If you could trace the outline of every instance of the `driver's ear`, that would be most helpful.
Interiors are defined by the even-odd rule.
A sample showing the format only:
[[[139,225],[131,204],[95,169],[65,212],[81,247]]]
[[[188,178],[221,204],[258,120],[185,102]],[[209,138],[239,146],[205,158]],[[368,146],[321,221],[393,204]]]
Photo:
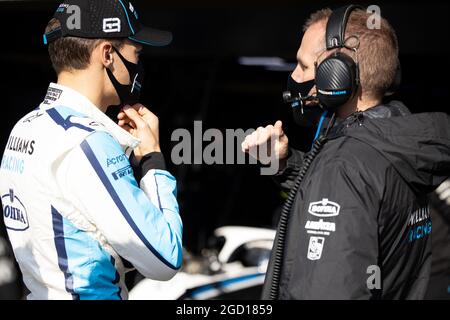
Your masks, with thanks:
[[[112,64],[114,62],[114,58],[113,55],[114,49],[110,42],[103,42],[100,46],[100,51],[102,63],[106,68],[109,68]]]

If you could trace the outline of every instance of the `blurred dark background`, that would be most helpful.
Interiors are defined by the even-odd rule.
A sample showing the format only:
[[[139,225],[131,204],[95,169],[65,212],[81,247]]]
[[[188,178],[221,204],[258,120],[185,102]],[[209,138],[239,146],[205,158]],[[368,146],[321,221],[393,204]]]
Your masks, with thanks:
[[[161,145],[168,161],[175,142],[171,142],[171,133],[177,128],[186,128],[192,131],[194,120],[203,120],[203,129],[254,128],[283,120],[292,145],[305,150],[310,144],[313,133],[299,129],[293,124],[289,107],[282,104],[281,94],[286,84],[288,70],[269,70],[265,67],[242,65],[241,57],[277,57],[293,64],[302,35],[302,25],[307,16],[314,11],[327,6],[334,8],[348,3],[343,1],[289,1],[281,0],[269,2],[255,1],[141,1],[134,2],[144,23],[159,28],[171,30],[174,34],[174,42],[168,48],[147,48],[143,57],[147,75],[142,102],[159,116],[161,124]],[[271,227],[274,213],[284,201],[270,177],[261,176],[257,165],[169,165],[171,172],[176,176],[179,186],[179,198],[184,225],[185,245],[190,251],[197,252],[204,246],[208,237],[215,228],[224,225],[242,225]],[[417,3],[396,1],[360,2],[364,5],[376,4],[380,6],[382,15],[390,21],[399,36],[403,81],[402,87],[393,98],[404,101],[413,112],[436,111],[448,112],[450,63],[448,41],[450,3],[429,1]],[[40,104],[50,81],[56,81],[42,38],[44,29],[60,1],[0,1],[0,28],[3,32],[0,54],[0,86],[2,101],[0,139],[0,150],[3,150],[10,130],[17,120]]]

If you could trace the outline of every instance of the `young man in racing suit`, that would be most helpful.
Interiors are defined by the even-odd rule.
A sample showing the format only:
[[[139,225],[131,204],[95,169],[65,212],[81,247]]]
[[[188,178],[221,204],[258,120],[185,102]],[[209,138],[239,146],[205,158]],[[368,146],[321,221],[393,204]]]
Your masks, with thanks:
[[[46,97],[39,107],[18,121],[11,134],[2,161],[0,176],[0,190],[5,224],[26,285],[30,292],[28,299],[127,299],[127,289],[124,283],[124,273],[134,267],[145,276],[157,280],[167,280],[174,277],[182,262],[182,224],[176,197],[176,180],[166,169],[159,145],[158,120],[148,109],[137,103],[142,82],[142,67],[139,62],[139,54],[143,44],[162,46],[171,42],[171,34],[142,26],[133,5],[126,0],[106,1],[90,1],[72,0],[59,6],[44,35],[44,41],[49,44],[50,57],[58,76],[58,83],[50,84]],[[109,105],[123,105],[117,125],[104,114]]]

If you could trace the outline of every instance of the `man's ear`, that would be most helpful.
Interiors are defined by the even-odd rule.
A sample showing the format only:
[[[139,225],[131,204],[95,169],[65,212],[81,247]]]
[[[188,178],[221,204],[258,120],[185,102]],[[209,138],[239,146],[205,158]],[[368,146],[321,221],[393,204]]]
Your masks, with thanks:
[[[113,55],[114,49],[111,43],[106,41],[105,41],[100,44],[98,48],[101,61],[105,68],[110,68],[114,61],[114,59]]]

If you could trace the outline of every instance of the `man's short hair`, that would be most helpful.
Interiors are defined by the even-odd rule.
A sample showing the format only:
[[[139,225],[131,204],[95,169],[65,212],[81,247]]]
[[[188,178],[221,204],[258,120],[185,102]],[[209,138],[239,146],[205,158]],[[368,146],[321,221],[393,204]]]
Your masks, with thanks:
[[[367,23],[372,14],[360,9],[355,9],[351,14],[348,20],[345,35],[345,40],[351,36],[358,36],[360,43],[357,55],[359,64],[361,85],[363,95],[376,98],[382,97],[393,84],[399,63],[398,56],[398,42],[396,34],[394,30],[387,20],[381,17],[380,29],[369,29]],[[313,24],[320,22],[326,24],[329,18],[332,13],[332,9],[327,8],[318,11],[310,15],[303,28],[304,32]],[[323,36],[324,50],[325,48],[325,33]]]
[[[120,49],[124,43],[124,39],[92,39],[72,37],[63,37],[51,42],[48,47],[50,57],[53,67],[57,74],[63,71],[78,70],[84,70],[89,66],[92,53],[95,48],[103,41],[110,41],[115,48]],[[48,33],[60,27],[60,23],[57,19],[53,18],[48,24],[44,33]]]

